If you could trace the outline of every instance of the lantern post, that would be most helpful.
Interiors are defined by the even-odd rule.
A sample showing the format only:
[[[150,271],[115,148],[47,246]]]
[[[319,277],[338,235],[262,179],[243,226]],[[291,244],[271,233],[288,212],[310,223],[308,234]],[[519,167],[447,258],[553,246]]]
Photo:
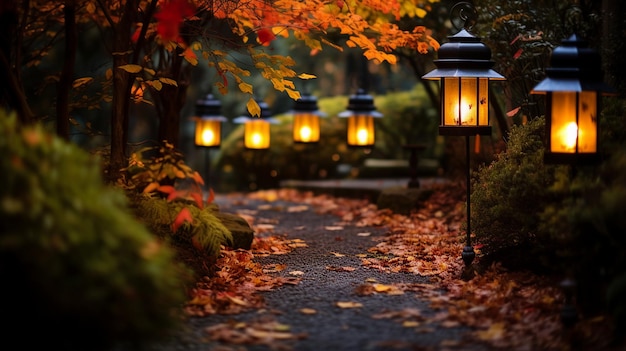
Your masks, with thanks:
[[[203,99],[197,100],[195,108],[195,136],[194,141],[196,146],[206,148],[206,179],[207,187],[210,182],[211,173],[210,160],[210,153],[211,149],[220,147],[221,143],[221,123],[227,120],[221,113],[221,102],[211,94],[207,94]]]
[[[466,266],[470,266],[476,256],[471,241],[470,208],[470,136],[491,135],[492,131],[489,121],[489,81],[494,80],[504,80],[504,77],[492,69],[494,63],[491,59],[491,50],[477,37],[473,35],[463,28],[455,35],[448,37],[448,42],[443,44],[438,51],[438,59],[434,61],[436,69],[424,75],[422,79],[437,80],[440,84],[441,114],[439,130],[439,134],[445,136],[465,136],[466,142],[467,217],[466,234],[466,242],[461,255]],[[471,16],[475,15],[473,6],[466,2],[457,3],[452,9],[451,14],[457,9],[462,21],[467,25]]]
[[[562,41],[562,45],[555,48],[551,54],[550,67],[546,69],[546,77],[532,89],[531,94],[544,94],[546,98],[544,163],[570,165],[575,175],[577,165],[593,165],[600,161],[600,152],[598,142],[601,95],[613,94],[614,90],[602,81],[601,60],[599,53],[590,47],[575,34]],[[561,311],[561,321],[565,327],[572,327],[578,319],[578,312],[574,303],[576,281],[568,274],[560,284],[565,294],[565,301]]]

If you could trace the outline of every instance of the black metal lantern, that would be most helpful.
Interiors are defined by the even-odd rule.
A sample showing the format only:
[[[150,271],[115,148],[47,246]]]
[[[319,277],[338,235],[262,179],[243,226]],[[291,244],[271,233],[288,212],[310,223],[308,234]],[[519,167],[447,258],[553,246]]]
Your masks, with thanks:
[[[319,142],[320,136],[320,117],[325,116],[325,114],[318,109],[317,99],[313,96],[309,94],[303,94],[300,98],[296,100],[292,112],[294,117],[293,124],[293,140],[297,143],[312,143]]]
[[[491,59],[491,50],[477,37],[463,29],[455,35],[448,37],[449,42],[442,45],[438,51],[438,59],[434,61],[437,68],[421,78],[440,81],[441,95],[441,118],[439,130],[439,135],[491,135],[491,127],[489,123],[489,88],[488,84],[490,80],[505,80],[503,76],[491,69],[495,63]]]
[[[384,116],[376,110],[372,96],[366,93],[363,89],[359,89],[356,94],[350,96],[347,110],[340,113],[337,117],[348,118],[347,133],[347,142],[349,146],[370,147],[374,145],[375,139],[375,127],[374,118],[379,118]]]
[[[546,78],[536,85],[531,94],[546,94],[546,148],[544,154],[544,162],[551,164],[584,164],[592,163],[598,160],[598,119],[600,108],[600,94],[612,92],[612,88],[602,82],[601,61],[599,53],[591,48],[587,47],[587,43],[579,39],[575,34],[567,39],[562,41],[562,45],[553,50],[551,58],[551,67],[546,69]]]
[[[212,148],[219,147],[221,143],[221,123],[227,120],[224,116],[221,115],[221,102],[211,94],[209,94],[203,99],[196,101],[195,132],[195,145],[199,146]]]
[[[494,63],[491,59],[491,50],[481,40],[462,28],[457,34],[448,37],[449,42],[442,45],[438,51],[438,59],[434,61],[437,68],[421,78],[440,81],[441,119],[439,129],[439,135],[465,136],[466,142],[466,207],[467,211],[466,242],[461,256],[466,266],[470,266],[475,257],[475,252],[471,243],[470,178],[470,136],[481,135],[491,135],[492,131],[489,121],[489,80],[504,80],[504,77],[492,69]],[[465,26],[475,15],[474,8],[470,3],[462,2],[457,4],[451,9],[451,14],[457,10],[460,18]]]
[[[236,123],[244,124],[244,146],[248,149],[268,149],[270,145],[270,124],[273,124],[277,122],[272,116],[268,105],[266,102],[259,100],[255,100],[258,104],[260,108],[260,116],[253,116],[248,113],[248,115],[238,117],[233,120]]]

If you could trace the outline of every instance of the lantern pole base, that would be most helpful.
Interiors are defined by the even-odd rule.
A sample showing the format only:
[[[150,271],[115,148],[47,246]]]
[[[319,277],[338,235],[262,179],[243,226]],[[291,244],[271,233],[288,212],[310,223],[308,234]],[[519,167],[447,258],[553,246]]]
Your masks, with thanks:
[[[464,262],[466,266],[470,266],[475,258],[476,255],[474,250],[472,246],[466,246],[463,248],[462,255],[462,259]]]

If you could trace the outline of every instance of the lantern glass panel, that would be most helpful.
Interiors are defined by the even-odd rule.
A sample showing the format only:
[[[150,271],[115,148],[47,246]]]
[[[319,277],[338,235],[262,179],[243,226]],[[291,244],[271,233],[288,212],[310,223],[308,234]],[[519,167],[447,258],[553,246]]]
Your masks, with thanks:
[[[221,121],[217,120],[201,119],[196,120],[195,139],[195,143],[197,146],[212,147],[219,146],[221,142]]]
[[[268,121],[260,119],[254,119],[246,122],[244,126],[244,142],[246,148],[255,149],[264,149],[269,148],[270,142],[270,124]]]
[[[320,137],[320,120],[319,116],[314,114],[308,113],[298,113],[294,115],[293,136],[293,140],[296,142],[301,142],[305,143],[312,142],[318,142]]]
[[[551,102],[550,151],[554,153],[595,153],[597,150],[597,93],[593,91],[584,91],[582,92],[551,92]]]
[[[479,78],[471,77],[465,78],[451,77],[445,77],[443,82],[444,94],[442,126],[488,126],[488,101],[489,97],[488,82],[488,78]]]
[[[348,125],[347,134],[348,144],[354,146],[366,146],[373,145],[375,140],[374,129],[374,120],[373,116],[369,115],[353,115],[348,118]]]

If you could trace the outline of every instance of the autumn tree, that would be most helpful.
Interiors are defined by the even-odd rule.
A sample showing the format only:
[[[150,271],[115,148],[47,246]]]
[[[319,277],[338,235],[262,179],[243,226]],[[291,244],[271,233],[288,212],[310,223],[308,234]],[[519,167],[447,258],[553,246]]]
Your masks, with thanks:
[[[291,37],[305,44],[312,53],[329,48],[341,50],[345,47],[358,48],[369,61],[396,64],[398,59],[393,50],[406,47],[423,55],[439,46],[425,27],[401,28],[398,24],[402,19],[425,17],[433,0],[352,1],[234,0],[101,0],[75,1],[11,0],[2,4],[0,14],[12,20],[3,24],[7,29],[0,42],[3,61],[2,72],[14,86],[3,91],[2,102],[8,107],[17,110],[23,120],[37,118],[30,110],[19,71],[27,65],[38,65],[36,57],[23,58],[22,53],[40,53],[41,58],[63,39],[64,43],[63,67],[56,67],[57,87],[56,115],[59,133],[68,133],[64,121],[72,119],[72,91],[95,82],[91,77],[75,78],[71,68],[75,47],[74,36],[87,26],[97,26],[111,55],[110,66],[103,79],[112,83],[111,96],[100,95],[101,100],[111,101],[110,136],[110,176],[114,178],[127,161],[128,120],[131,101],[153,104],[159,127],[158,140],[167,140],[177,145],[181,110],[183,106],[191,72],[201,62],[213,68],[220,79],[213,84],[223,95],[234,89],[250,95],[246,105],[251,115],[258,115],[259,107],[254,98],[255,88],[249,78],[256,72],[271,83],[274,89],[296,100],[300,96],[294,82],[298,79],[312,79],[314,75],[294,71],[295,61],[289,56],[273,54],[272,49],[273,41],[279,37]],[[25,44],[37,35],[50,38],[47,51],[34,49]],[[333,42],[329,37],[341,37],[343,45]],[[10,33],[19,33],[17,38]]]

